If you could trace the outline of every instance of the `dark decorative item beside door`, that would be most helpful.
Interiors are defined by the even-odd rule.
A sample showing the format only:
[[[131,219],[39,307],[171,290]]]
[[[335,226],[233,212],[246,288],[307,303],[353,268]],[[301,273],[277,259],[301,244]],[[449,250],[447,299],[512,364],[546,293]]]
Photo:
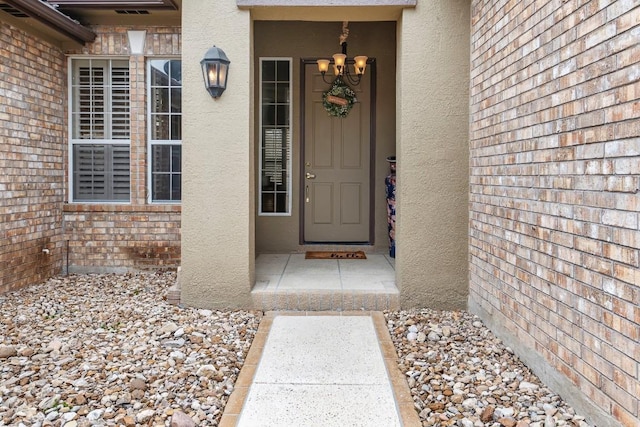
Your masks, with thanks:
[[[385,178],[386,190],[386,195],[388,219],[388,227],[390,247],[389,248],[389,255],[393,258],[395,258],[395,232],[396,212],[396,208],[395,204],[396,200],[396,156],[388,156],[387,160],[390,166],[390,174]]]

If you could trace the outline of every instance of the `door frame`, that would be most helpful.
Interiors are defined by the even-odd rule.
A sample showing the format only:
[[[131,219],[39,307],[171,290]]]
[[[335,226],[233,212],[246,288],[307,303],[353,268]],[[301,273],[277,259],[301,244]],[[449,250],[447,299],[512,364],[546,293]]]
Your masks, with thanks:
[[[377,85],[376,70],[376,63],[375,58],[368,58],[366,70],[370,78],[370,143],[369,206],[369,239],[365,242],[310,242],[305,240],[305,202],[304,185],[299,185],[299,210],[300,214],[299,229],[299,245],[314,244],[333,244],[340,245],[357,244],[374,245],[375,241],[375,175],[376,153],[376,89]],[[304,184],[305,176],[305,137],[306,109],[305,107],[306,95],[305,85],[306,81],[306,66],[312,64],[317,64],[317,58],[301,58],[300,63],[300,120],[299,127],[300,155],[299,182]]]

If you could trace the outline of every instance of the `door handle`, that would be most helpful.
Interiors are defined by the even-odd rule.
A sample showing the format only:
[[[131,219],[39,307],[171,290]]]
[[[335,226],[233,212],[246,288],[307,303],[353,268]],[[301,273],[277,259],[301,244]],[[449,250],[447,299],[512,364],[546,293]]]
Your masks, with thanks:
[[[306,179],[315,179],[316,177],[316,175],[312,173],[308,172],[307,171],[305,175]]]

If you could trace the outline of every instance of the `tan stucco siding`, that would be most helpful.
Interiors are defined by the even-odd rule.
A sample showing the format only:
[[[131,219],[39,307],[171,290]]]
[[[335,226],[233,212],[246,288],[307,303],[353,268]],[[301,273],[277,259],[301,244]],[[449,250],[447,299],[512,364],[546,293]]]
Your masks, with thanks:
[[[467,296],[468,115],[470,5],[468,0],[446,1],[420,1],[415,9],[405,9],[398,30],[398,50],[397,148],[398,160],[396,280],[401,292],[402,307],[425,306],[440,309],[465,308]]]
[[[462,308],[466,306],[467,290],[468,89],[469,61],[469,1],[458,0],[445,2],[423,1],[415,9],[406,9],[396,26],[397,48],[396,100],[392,95],[379,105],[378,116],[396,113],[395,134],[396,154],[399,160],[398,185],[398,237],[397,280],[405,307],[428,306],[439,308]],[[254,282],[255,236],[255,196],[254,105],[251,18],[248,11],[238,10],[232,0],[216,2],[196,0],[185,2],[183,15],[184,123],[183,148],[183,253],[181,282],[183,302],[190,305],[215,307],[248,306],[250,289]],[[231,61],[229,88],[218,101],[211,100],[203,88],[199,61],[213,42],[224,49]],[[377,153],[376,180],[379,184],[387,173],[386,155],[392,154],[393,126],[387,126],[379,136],[382,149]],[[322,31],[312,37],[322,40],[321,52],[308,52],[309,56],[329,54],[338,47],[334,36]],[[386,233],[381,226],[376,233],[376,242],[386,244]],[[339,8],[329,7],[336,21],[340,20]],[[382,210],[383,196],[378,193],[377,210]],[[269,55],[293,56],[275,49]],[[359,51],[352,42],[349,46],[350,54]],[[296,41],[306,35],[303,29]],[[394,73],[386,68],[387,78]]]
[[[182,302],[189,305],[205,307],[248,307],[250,288],[253,283],[254,244],[253,231],[253,147],[251,102],[252,86],[252,57],[250,12],[237,9],[234,1],[221,1],[191,0],[183,3],[183,171],[183,184],[182,271],[181,276]],[[217,100],[212,99],[204,88],[200,63],[206,51],[214,44],[223,49],[231,61],[226,92]]]

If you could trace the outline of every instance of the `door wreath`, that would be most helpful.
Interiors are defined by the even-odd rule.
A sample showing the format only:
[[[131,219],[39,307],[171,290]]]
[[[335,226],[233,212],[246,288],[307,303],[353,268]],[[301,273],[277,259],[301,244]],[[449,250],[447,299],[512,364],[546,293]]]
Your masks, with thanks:
[[[338,76],[333,82],[328,90],[323,93],[323,106],[330,116],[341,117],[343,118],[347,116],[354,104],[357,100],[354,91]]]

